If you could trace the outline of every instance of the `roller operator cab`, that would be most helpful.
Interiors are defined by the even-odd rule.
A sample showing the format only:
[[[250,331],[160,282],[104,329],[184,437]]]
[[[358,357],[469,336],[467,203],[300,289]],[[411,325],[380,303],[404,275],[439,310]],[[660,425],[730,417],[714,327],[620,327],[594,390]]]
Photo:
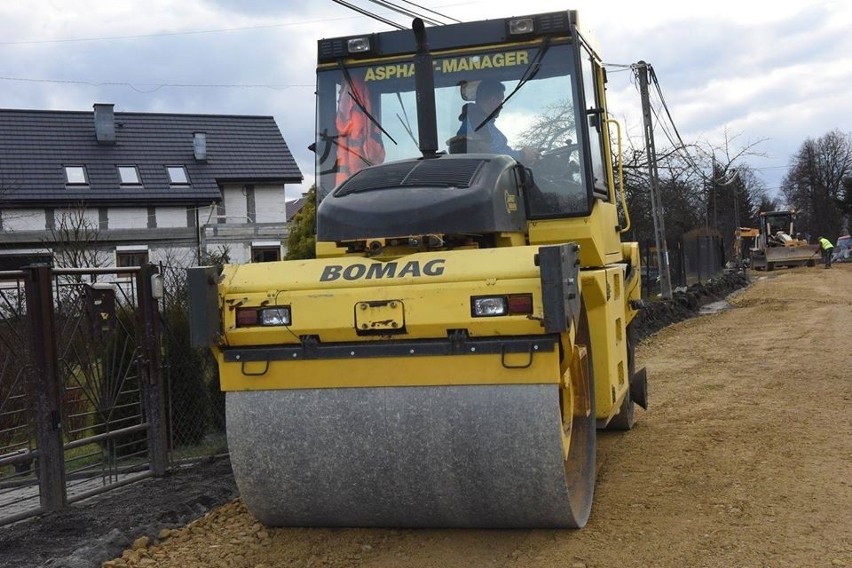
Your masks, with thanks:
[[[590,514],[594,484],[596,428],[631,429],[635,404],[646,405],[645,371],[634,369],[631,323],[640,304],[638,247],[620,239],[630,223],[611,160],[618,126],[607,117],[601,59],[578,29],[576,12],[570,11],[425,28],[417,19],[411,29],[319,41],[316,114],[317,259],[196,269],[189,273],[194,292],[193,329],[197,343],[209,342],[219,362],[221,387],[227,394],[227,430],[235,477],[248,509],[263,523],[286,526],[582,527]]]

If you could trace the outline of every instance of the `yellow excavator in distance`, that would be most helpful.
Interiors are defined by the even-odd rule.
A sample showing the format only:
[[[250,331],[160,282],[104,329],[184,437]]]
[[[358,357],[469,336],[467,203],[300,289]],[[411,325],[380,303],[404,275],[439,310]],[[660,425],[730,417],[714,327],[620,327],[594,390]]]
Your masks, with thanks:
[[[415,19],[412,29],[319,40],[316,92],[317,240],[315,259],[189,269],[193,342],[213,348],[226,401],[227,435],[236,484],[249,511],[264,524],[279,526],[468,527],[583,527],[590,515],[595,479],[596,429],[631,429],[636,405],[647,406],[646,372],[634,368],[633,320],[641,306],[638,243],[621,241],[630,223],[612,156],[621,132],[607,112],[603,60],[579,26],[575,10],[429,27]],[[488,82],[502,84],[503,101],[478,123],[460,129],[465,106],[477,103],[477,89]],[[505,132],[505,148],[495,152],[494,124]],[[524,146],[536,149],[529,161],[514,150]]]
[[[820,255],[819,245],[810,243],[795,231],[796,212],[792,210],[778,210],[780,211],[761,212],[759,216],[759,228],[750,230],[752,234],[756,232],[753,244],[749,251],[751,267],[758,270],[772,271],[777,267],[814,266]]]

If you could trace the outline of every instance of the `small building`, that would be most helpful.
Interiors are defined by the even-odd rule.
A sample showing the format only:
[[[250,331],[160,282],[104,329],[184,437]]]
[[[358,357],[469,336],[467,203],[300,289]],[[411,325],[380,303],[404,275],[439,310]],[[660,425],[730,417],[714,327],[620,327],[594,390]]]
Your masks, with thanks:
[[[187,266],[222,256],[234,263],[276,260],[283,257],[287,234],[286,185],[302,183],[303,177],[272,116],[250,116],[115,112],[112,104],[95,104],[93,112],[0,109],[0,270],[14,269],[34,261],[52,261],[55,266],[132,266],[147,262],[162,262]]]

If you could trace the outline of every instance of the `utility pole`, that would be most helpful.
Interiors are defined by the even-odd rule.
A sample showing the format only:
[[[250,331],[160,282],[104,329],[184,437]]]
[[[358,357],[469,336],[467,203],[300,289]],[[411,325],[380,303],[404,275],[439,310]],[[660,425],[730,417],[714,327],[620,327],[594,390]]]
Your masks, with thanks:
[[[665,299],[672,299],[672,289],[667,246],[666,242],[663,211],[663,207],[659,193],[659,181],[654,140],[652,120],[648,89],[648,64],[642,60],[635,65],[638,75],[642,107],[646,150],[649,167],[649,175],[652,215],[660,276],[661,290],[661,296]]]

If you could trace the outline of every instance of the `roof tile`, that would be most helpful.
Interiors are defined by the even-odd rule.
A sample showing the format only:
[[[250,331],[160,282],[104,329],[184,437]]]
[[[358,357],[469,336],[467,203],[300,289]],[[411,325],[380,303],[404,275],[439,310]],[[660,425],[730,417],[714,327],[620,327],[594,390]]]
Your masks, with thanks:
[[[274,119],[269,116],[136,113],[115,112],[116,142],[110,145],[97,144],[93,112],[0,109],[0,187],[0,200],[7,206],[32,206],[50,200],[58,203],[84,200],[99,203],[114,203],[146,201],[208,202],[220,198],[218,181],[243,179],[279,183],[300,183],[303,177]],[[90,181],[88,188],[66,187],[62,167],[66,164],[84,164]],[[116,165],[138,165],[143,186],[119,187]],[[185,165],[192,184],[188,187],[170,188],[165,165]],[[198,163],[193,156],[193,135],[197,132],[205,132],[207,141],[207,161]]]

